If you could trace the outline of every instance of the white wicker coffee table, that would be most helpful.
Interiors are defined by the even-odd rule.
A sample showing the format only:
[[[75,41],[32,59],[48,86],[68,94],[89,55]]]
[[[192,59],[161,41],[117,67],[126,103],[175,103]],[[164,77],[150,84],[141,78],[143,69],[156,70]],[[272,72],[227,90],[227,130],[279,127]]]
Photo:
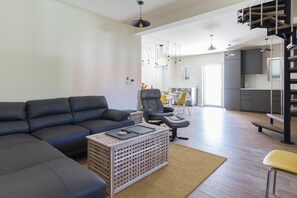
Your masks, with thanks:
[[[111,197],[122,190],[141,179],[161,168],[167,165],[168,161],[168,152],[169,128],[160,126],[152,125],[145,123],[138,125],[154,128],[156,131],[126,140],[120,140],[109,136],[103,133],[87,136],[88,142],[88,168],[98,174],[107,184],[107,192]]]

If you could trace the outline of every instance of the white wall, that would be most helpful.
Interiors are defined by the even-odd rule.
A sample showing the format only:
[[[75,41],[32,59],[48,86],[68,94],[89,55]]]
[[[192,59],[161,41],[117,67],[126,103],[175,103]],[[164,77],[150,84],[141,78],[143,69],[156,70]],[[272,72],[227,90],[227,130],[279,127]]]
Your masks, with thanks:
[[[183,67],[184,66],[188,65],[190,68],[190,80],[188,81],[184,81],[183,78],[182,66],[171,66],[171,74],[170,87],[185,88],[189,88],[193,87],[198,86],[198,105],[202,105],[202,66],[208,64],[223,64],[224,62],[224,53],[212,53],[214,54],[210,54],[191,56],[186,56],[181,58],[182,62]]]
[[[137,108],[137,92],[140,86],[141,71],[140,62],[141,41],[140,37],[135,35],[132,27],[92,13],[51,0],[2,0],[0,4],[0,88],[0,101],[25,101],[31,99],[38,99],[80,95],[105,95],[111,108]],[[126,84],[126,76],[136,79],[134,84]]]
[[[155,64],[144,64],[142,67],[142,82],[143,82],[149,86],[146,88],[152,88],[150,87],[156,88],[162,90],[167,90],[169,86],[170,79],[169,78],[169,67],[166,67],[166,65],[161,65],[156,68],[154,65]]]
[[[160,68],[155,68],[154,63],[152,60],[150,65],[146,63],[142,65],[142,82],[146,84],[147,84],[148,87],[146,88],[152,88],[150,87],[162,89],[160,88],[160,84],[159,82],[161,77],[160,75],[162,67]]]

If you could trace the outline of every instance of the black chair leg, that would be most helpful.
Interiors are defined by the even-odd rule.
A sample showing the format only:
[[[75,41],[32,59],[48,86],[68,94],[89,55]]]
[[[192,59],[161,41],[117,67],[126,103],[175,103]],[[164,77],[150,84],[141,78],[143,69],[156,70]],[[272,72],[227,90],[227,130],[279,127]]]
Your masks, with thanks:
[[[170,141],[173,142],[174,142],[177,136],[177,129],[172,129],[171,132],[172,130],[172,135],[170,137]]]
[[[190,138],[177,136],[178,139],[187,140]]]
[[[172,130],[172,135],[170,137],[170,141],[173,142],[176,140],[174,139],[178,139],[187,140],[190,138],[182,137],[177,136],[177,130],[178,129],[174,128]]]

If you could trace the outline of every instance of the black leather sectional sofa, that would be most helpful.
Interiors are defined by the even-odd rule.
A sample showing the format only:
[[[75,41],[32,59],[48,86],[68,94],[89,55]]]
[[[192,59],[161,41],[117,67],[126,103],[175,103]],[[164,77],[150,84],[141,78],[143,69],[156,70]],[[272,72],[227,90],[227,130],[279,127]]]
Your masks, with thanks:
[[[84,96],[80,97],[76,97],[26,101],[26,103],[16,102],[0,102],[0,197],[11,198],[22,197],[47,198],[81,197],[99,198],[105,197],[106,187],[106,183],[93,173],[66,156],[72,156],[86,151],[87,142],[85,137],[88,135],[135,124],[134,122],[128,119],[129,114],[124,111],[109,109],[105,97],[101,96]]]

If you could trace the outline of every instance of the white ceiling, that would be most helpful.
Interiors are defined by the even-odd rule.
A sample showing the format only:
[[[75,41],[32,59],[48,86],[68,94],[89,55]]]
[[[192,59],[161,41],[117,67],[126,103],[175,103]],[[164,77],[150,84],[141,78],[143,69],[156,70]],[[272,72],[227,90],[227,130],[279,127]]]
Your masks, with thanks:
[[[265,29],[256,29],[250,30],[246,24],[237,24],[237,15],[236,10],[232,12],[224,13],[194,22],[182,25],[153,33],[143,36],[143,45],[152,47],[152,43],[162,44],[166,44],[168,40],[172,44],[175,42],[181,45],[181,55],[188,55],[212,53],[225,51],[229,44],[231,44],[231,49],[235,49],[250,48],[257,47],[265,45],[266,31]],[[217,48],[216,50],[210,51],[206,49],[210,46],[210,35],[213,34],[213,46]],[[274,38],[274,43],[279,43],[280,39]]]
[[[167,27],[166,25],[161,28],[157,28],[153,31],[148,31],[148,33],[143,32],[143,45],[165,44],[168,40],[172,43],[175,42],[181,45],[181,55],[188,55],[201,54],[225,51],[229,43],[232,45],[233,49],[237,49],[265,45],[266,29],[258,29],[250,30],[246,24],[237,24],[237,10],[241,6],[240,4],[216,11],[210,13],[212,14],[198,15],[201,17],[193,17],[189,20],[181,20],[176,23],[172,23]],[[128,23],[133,20],[139,17],[139,5],[137,4],[137,0],[58,0],[58,1],[84,9],[124,23]],[[159,12],[167,9],[161,9],[167,7],[172,7],[185,2],[193,2],[194,0],[148,0],[144,1],[143,10],[143,14],[149,13],[151,15],[154,11]],[[207,49],[210,45],[210,34],[214,34],[213,41],[213,45],[218,49],[214,51],[207,51]],[[199,0],[201,7],[202,6],[207,4],[206,2]],[[177,13],[168,13],[168,16],[174,15]],[[276,38],[273,42],[279,42]],[[251,1],[241,1],[246,3]],[[198,0],[195,0],[197,4]]]
[[[118,21],[124,22],[128,20],[132,20],[133,18],[137,19],[139,16],[139,5],[137,4],[138,0],[57,0],[61,2],[62,2],[87,10],[94,12],[107,17]],[[180,1],[181,0],[143,0],[144,2],[143,6],[142,7],[142,13],[144,14],[152,11]]]

